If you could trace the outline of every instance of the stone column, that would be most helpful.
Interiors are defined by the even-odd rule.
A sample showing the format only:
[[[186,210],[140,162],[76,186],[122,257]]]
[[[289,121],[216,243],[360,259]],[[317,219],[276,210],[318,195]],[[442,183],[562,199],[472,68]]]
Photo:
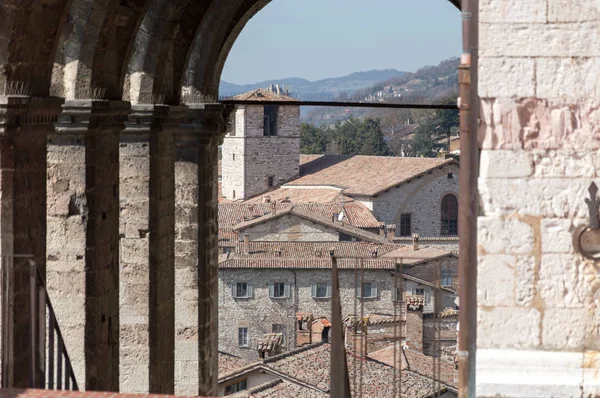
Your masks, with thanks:
[[[129,104],[121,101],[80,100],[66,102],[56,127],[56,132],[49,141],[49,175],[48,184],[53,186],[53,198],[55,209],[48,214],[48,221],[53,230],[48,235],[49,257],[49,271],[53,272],[56,286],[52,287],[52,300],[57,303],[56,309],[59,325],[68,331],[65,335],[66,344],[75,363],[80,364],[84,360],[84,367],[76,366],[75,370],[80,386],[87,390],[106,391],[118,391],[119,385],[119,136],[129,111]]]
[[[176,353],[179,394],[216,395],[218,374],[218,248],[217,244],[218,234],[218,178],[217,173],[218,149],[225,130],[225,108],[220,105],[190,105],[189,123],[183,124],[177,138],[176,185],[176,277],[177,297],[176,301],[177,349]],[[199,378],[194,380],[192,372],[197,372]]]
[[[7,309],[7,313],[2,314],[6,323],[2,324],[1,334],[3,343],[2,376],[10,387],[30,387],[32,345],[30,339],[30,287],[29,283],[30,269],[27,258],[33,259],[42,275],[46,272],[46,144],[47,135],[53,130],[53,123],[60,111],[61,100],[46,98],[12,97],[1,97],[0,102],[0,253],[5,274],[8,279],[0,289],[5,300],[2,307]],[[45,313],[44,303],[40,303],[36,311],[41,315],[37,318],[36,337],[38,347],[45,347],[45,326],[41,323]],[[36,359],[35,387],[44,387],[43,373],[41,363],[45,358],[40,352]],[[1,291],[5,285],[9,286],[8,291]],[[18,257],[25,255],[29,258]]]
[[[129,119],[126,132],[122,135],[120,152],[121,168],[121,273],[120,277],[121,295],[121,392],[174,393],[174,340],[175,316],[174,293],[174,233],[175,227],[174,208],[174,159],[175,149],[173,132],[186,108],[149,105],[135,105]]]

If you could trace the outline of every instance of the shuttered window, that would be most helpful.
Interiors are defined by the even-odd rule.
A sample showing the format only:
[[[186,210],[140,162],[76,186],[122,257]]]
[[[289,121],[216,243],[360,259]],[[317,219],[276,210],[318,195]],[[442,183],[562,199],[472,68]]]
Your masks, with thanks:
[[[311,291],[312,289],[312,297],[315,298],[330,298],[331,296],[331,284],[326,282],[322,282],[324,283],[316,283],[312,284]]]
[[[232,297],[237,298],[252,298],[253,296],[253,288],[251,284],[246,282],[238,282],[232,284]]]
[[[357,287],[357,297],[362,298],[378,298],[377,284],[373,282],[364,282],[361,287]]]
[[[269,289],[269,297],[274,299],[281,298],[288,298],[290,297],[291,285],[288,283],[272,283],[268,285]]]

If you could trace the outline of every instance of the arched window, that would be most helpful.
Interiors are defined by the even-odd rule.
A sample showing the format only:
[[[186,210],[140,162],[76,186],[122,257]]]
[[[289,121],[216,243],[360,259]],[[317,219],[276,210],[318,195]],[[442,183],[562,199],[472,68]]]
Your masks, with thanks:
[[[452,194],[448,194],[444,196],[441,205],[441,235],[457,235],[458,231],[458,202],[456,196]]]

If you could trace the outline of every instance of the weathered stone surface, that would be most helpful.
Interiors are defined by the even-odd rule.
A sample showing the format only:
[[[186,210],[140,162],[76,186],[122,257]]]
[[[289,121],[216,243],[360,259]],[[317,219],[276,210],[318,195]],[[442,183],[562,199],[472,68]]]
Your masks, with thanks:
[[[510,58],[482,58],[479,63],[479,91],[481,96],[490,98],[499,97],[530,97],[535,96],[536,90],[535,61],[530,58]],[[502,75],[503,79],[498,79],[498,74]]]
[[[530,1],[508,0],[482,0],[479,4],[479,10],[480,14],[479,18],[481,23],[546,23],[546,17],[548,0],[534,0]]]
[[[493,217],[479,217],[478,242],[481,248],[487,253],[493,253],[522,254],[532,252],[534,240],[532,226],[515,218],[501,219]]]
[[[515,348],[519,349],[536,348],[540,346],[540,322],[541,316],[538,310],[533,308],[498,307],[488,308],[479,308],[478,315],[478,348]],[[512,331],[507,334],[507,330]]]
[[[481,279],[478,284],[478,303],[483,306],[514,305],[515,297],[516,267],[514,255],[481,255],[479,258],[478,272],[486,277]]]

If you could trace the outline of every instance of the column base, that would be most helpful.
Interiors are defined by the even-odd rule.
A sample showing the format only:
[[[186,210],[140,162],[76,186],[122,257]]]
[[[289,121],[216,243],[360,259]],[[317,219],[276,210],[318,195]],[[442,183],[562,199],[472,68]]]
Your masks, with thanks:
[[[501,349],[477,349],[477,368],[476,372],[478,397],[587,397],[600,396],[600,352],[567,352]]]

